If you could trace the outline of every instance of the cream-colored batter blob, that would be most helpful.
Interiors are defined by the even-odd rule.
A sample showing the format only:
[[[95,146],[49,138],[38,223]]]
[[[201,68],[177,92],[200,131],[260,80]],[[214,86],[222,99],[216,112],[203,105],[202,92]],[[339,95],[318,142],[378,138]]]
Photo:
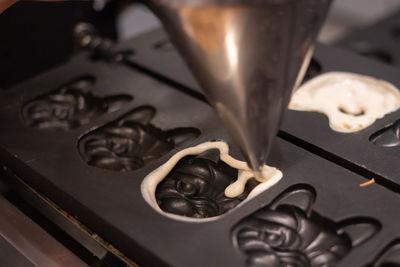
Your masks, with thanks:
[[[186,217],[164,212],[159,207],[156,200],[155,194],[157,186],[171,171],[180,160],[185,157],[191,155],[198,155],[210,149],[218,149],[220,152],[220,159],[230,166],[237,169],[239,171],[237,180],[226,188],[225,193],[226,196],[232,198],[236,197],[243,193],[247,181],[251,178],[255,178],[252,171],[248,166],[246,162],[235,159],[229,155],[229,148],[226,142],[220,141],[216,142],[206,142],[193,147],[187,148],[180,151],[174,155],[165,163],[153,171],[145,177],[141,185],[141,191],[144,198],[155,210],[169,217],[180,220],[194,222],[202,222],[212,220],[220,216],[209,218],[196,218]],[[251,191],[245,201],[268,189],[277,183],[283,176],[281,171],[276,168],[264,165],[262,171],[264,179],[257,179],[260,183]]]
[[[388,82],[370,77],[357,74],[342,72],[330,72],[316,77],[303,84],[293,95],[288,108],[295,110],[320,112],[324,114],[328,117],[330,127],[336,131],[346,133],[359,131],[373,124],[375,120],[383,117],[387,114],[397,110],[400,106],[400,92],[395,86]]]

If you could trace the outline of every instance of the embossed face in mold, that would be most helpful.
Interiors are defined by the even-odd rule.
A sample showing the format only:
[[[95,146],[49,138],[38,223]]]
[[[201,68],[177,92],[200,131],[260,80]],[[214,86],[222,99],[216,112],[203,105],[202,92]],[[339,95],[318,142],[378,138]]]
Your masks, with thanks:
[[[105,97],[100,97],[93,95],[90,91],[95,81],[93,77],[88,76],[79,78],[72,82],[63,86],[59,89],[38,97],[26,103],[22,109],[22,115],[25,122],[28,126],[41,129],[63,131],[73,129],[86,124],[91,120],[105,113],[117,110],[122,106],[133,99],[130,95],[117,95]]]
[[[293,95],[289,107],[291,109],[305,111],[313,111],[323,113],[328,117],[330,126],[333,130],[346,133],[359,131],[371,125],[375,120],[383,117],[387,114],[397,110],[400,106],[400,93],[397,88],[387,82],[369,77],[356,74],[340,72],[331,72],[316,77],[303,84]]]
[[[392,147],[399,146],[400,144],[400,120],[398,120],[391,125],[382,129],[371,135],[370,139],[368,140],[374,144],[383,147]]]
[[[294,186],[288,189],[269,205],[244,219],[235,226],[232,233],[235,246],[247,256],[247,265],[261,267],[272,267],[277,266],[290,267],[295,266],[302,267],[333,266],[349,253],[351,249],[365,242],[378,232],[380,228],[379,223],[372,219],[359,217],[337,223],[321,216],[311,210],[315,199],[315,193],[311,188]]]
[[[236,180],[238,173],[236,169],[231,167],[219,159],[219,151],[216,149],[208,150],[197,156],[188,156],[182,159],[158,186],[156,192],[157,203],[162,210],[166,212],[189,217],[200,218],[205,218],[217,216],[225,213],[236,206],[247,197],[249,193],[258,183],[254,178],[248,182],[243,193],[237,197],[233,198],[226,197],[224,193],[225,189]]]
[[[200,133],[199,129],[191,128],[177,128],[172,130],[164,131],[156,127],[150,123],[155,114],[155,109],[149,106],[141,106],[124,115],[115,122],[110,123],[91,132],[82,137],[79,142],[79,151],[82,157],[89,165],[101,168],[118,171],[127,171],[139,169],[152,160],[157,159],[171,150],[175,147],[187,141],[192,140],[198,137]]]

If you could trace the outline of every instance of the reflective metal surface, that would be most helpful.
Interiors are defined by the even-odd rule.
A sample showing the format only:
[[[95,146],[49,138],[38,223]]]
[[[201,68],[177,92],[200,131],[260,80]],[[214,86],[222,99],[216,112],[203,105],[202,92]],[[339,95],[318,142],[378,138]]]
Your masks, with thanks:
[[[175,44],[200,84],[209,101],[214,107],[233,140],[240,148],[250,166],[260,177],[260,167],[266,162],[271,144],[277,132],[283,112],[287,106],[291,92],[297,81],[301,81],[304,71],[300,71],[302,65],[307,66],[312,44],[329,7],[330,0],[151,0],[151,6],[161,19]]]

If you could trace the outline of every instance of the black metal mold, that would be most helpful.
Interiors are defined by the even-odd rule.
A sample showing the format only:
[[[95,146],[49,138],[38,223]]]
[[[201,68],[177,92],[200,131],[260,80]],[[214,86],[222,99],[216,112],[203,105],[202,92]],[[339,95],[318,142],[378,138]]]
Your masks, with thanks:
[[[79,139],[78,145],[80,154],[83,160],[89,165],[100,168],[118,171],[129,171],[139,169],[143,167],[149,162],[161,157],[176,147],[195,139],[200,135],[200,131],[195,128],[178,128],[167,130],[162,130],[150,123],[153,118],[156,114],[156,109],[151,106],[140,106],[130,111],[119,118],[115,121],[107,124],[97,129],[91,131]]]
[[[400,12],[397,11],[391,15],[373,24],[359,30],[350,33],[336,42],[337,45],[351,50],[359,54],[378,61],[395,66],[400,66],[400,53],[398,47],[399,47],[400,25]]]
[[[336,223],[352,217],[367,217],[377,219],[383,228],[366,244],[361,245],[346,255],[338,266],[359,266],[372,261],[377,251],[381,251],[394,235],[398,235],[397,217],[398,196],[377,185],[362,188],[358,187],[365,179],[278,138],[273,149],[269,163],[283,171],[284,179],[268,191],[246,202],[213,221],[201,223],[191,223],[174,220],[158,213],[145,202],[140,191],[140,186],[144,177],[164,162],[180,149],[211,140],[228,140],[212,109],[207,105],[124,67],[95,64],[76,58],[67,64],[2,94],[0,109],[0,124],[8,126],[0,132],[0,160],[32,186],[118,249],[142,265],[155,266],[244,266],[245,258],[233,247],[230,232],[233,226],[249,215],[272,202],[279,194],[291,186],[300,183],[312,185],[318,197],[314,209]],[[138,170],[123,172],[116,172],[90,167],[81,160],[78,150],[78,139],[97,127],[116,120],[132,109],[144,105],[151,105],[158,110],[152,122],[162,129],[190,126],[198,128],[202,134],[194,141],[174,149]],[[27,127],[22,122],[20,115],[20,106],[35,94],[43,95],[43,84],[53,89],[59,82],[89,70],[97,80],[97,94],[108,94],[118,85],[118,93],[130,93],[135,96],[135,100],[114,113],[109,113],[92,121],[86,125],[68,132],[49,132]],[[232,146],[231,156],[241,159],[237,150]]]
[[[22,117],[26,124],[30,127],[46,130],[65,131],[77,128],[88,123],[93,119],[107,113],[115,111],[119,109],[128,102],[132,101],[133,97],[127,94],[116,95],[112,95],[104,97],[100,97],[93,94],[95,81],[94,77],[90,75],[78,77],[54,90],[53,90],[28,101],[22,106]]]

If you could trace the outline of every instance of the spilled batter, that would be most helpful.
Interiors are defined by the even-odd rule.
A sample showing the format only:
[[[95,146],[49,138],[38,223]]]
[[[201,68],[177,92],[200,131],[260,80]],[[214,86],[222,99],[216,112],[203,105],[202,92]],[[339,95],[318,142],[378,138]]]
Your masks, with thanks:
[[[223,210],[226,211],[234,207],[240,202],[251,198],[274,185],[282,178],[282,174],[278,169],[264,165],[263,168],[263,178],[258,179],[255,186],[254,176],[251,170],[245,162],[237,160],[230,156],[228,145],[224,142],[207,142],[193,147],[187,148],[177,153],[166,162],[147,176],[142,183],[141,190],[145,200],[157,211],[167,216],[177,219],[189,221],[201,221],[213,219],[225,212],[215,214],[211,206],[222,204]],[[196,169],[199,161],[195,156],[193,167],[186,165],[180,165],[175,171],[174,167],[181,161],[186,162],[188,156],[203,155],[208,153],[213,150],[219,154],[219,161],[226,165],[227,169],[234,169],[234,174],[238,177],[230,177],[231,183],[226,183],[226,178],[220,177],[221,165],[211,171],[212,176],[211,180],[205,180],[194,177],[200,174],[200,176],[211,167],[211,165],[204,168]],[[216,191],[209,186],[216,187],[221,186],[221,184],[225,184],[221,189],[216,190],[220,192],[215,195]],[[209,203],[203,202],[211,196],[215,199]],[[175,190],[177,186],[183,195],[176,194]],[[197,212],[192,213],[191,209],[193,202]],[[198,183],[208,182],[206,188]],[[161,196],[163,199],[163,203],[158,202]],[[193,169],[187,174],[188,167]],[[173,174],[179,170],[177,175]],[[173,212],[174,209],[180,212]],[[194,193],[199,190],[202,192]],[[190,216],[185,217],[179,215]]]
[[[324,114],[328,117],[330,126],[334,131],[346,133],[355,132],[364,129],[374,123],[377,119],[382,118],[387,114],[397,110],[400,106],[400,93],[396,87],[390,83],[385,81],[362,75],[343,72],[330,72],[319,76],[307,82],[298,89],[293,95],[288,108],[295,110],[320,112]]]

